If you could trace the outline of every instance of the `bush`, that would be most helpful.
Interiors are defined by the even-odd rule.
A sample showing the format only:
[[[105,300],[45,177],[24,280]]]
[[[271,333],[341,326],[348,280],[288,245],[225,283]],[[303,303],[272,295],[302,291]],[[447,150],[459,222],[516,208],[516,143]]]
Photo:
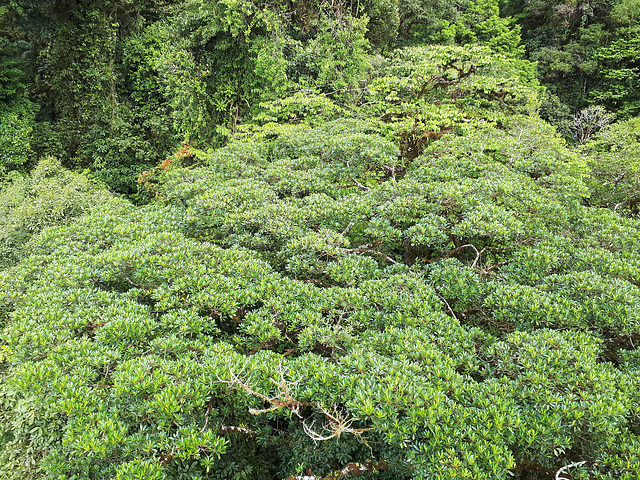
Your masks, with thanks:
[[[84,175],[63,170],[54,159],[43,160],[29,177],[17,177],[0,195],[7,266],[0,274],[0,477],[78,479],[182,478],[326,479],[360,475],[383,479],[549,479],[561,468],[597,480],[636,479],[639,471],[640,222],[607,209],[584,205],[590,194],[590,160],[568,149],[557,133],[535,115],[539,91],[529,64],[478,48],[409,48],[378,64],[378,77],[358,86],[355,98],[321,90],[352,87],[363,57],[343,58],[336,49],[324,52],[339,72],[315,70],[323,84],[282,101],[265,98],[255,122],[227,133],[232,141],[217,151],[188,145],[139,179],[155,200],[140,208],[104,193]],[[206,40],[192,50],[209,55],[207,38],[241,38],[245,19],[256,19],[255,40],[268,11],[253,17],[255,4],[236,18],[231,4],[222,12],[196,2],[182,12],[190,33]],[[184,132],[199,130],[198,105],[180,112]],[[190,88],[210,82],[191,76],[173,100],[200,101],[189,96]],[[320,22],[305,33],[327,42],[334,26]],[[359,30],[338,32],[342,40],[356,37],[355,53],[362,54],[363,19]],[[198,65],[184,45],[181,66]],[[214,95],[229,100],[221,83]]]
[[[0,460],[3,477],[114,478],[322,478],[355,471],[380,479],[545,478],[580,459],[582,473],[596,479],[635,478],[639,474],[637,344],[640,338],[640,224],[607,210],[583,206],[585,164],[538,120],[513,115],[500,128],[487,121],[429,144],[417,158],[405,158],[379,125],[349,121],[282,128],[277,135],[249,135],[216,152],[193,151],[200,166],[161,169],[155,185],[158,201],[142,208],[95,194],[85,178],[64,171],[48,160],[32,175],[44,186],[52,171],[63,192],[85,192],[75,215],[100,198],[99,208],[68,222],[70,213],[51,217],[53,226],[24,220],[21,229],[35,235],[23,260],[0,277],[2,358]]]
[[[11,181],[0,191],[0,269],[13,264],[30,251],[29,239],[40,232],[45,227],[68,222],[74,218],[88,212],[91,208],[99,205],[108,198],[108,194],[92,182],[86,175],[74,173],[63,168],[58,160],[53,158],[46,158],[41,160],[28,176],[13,176]]]

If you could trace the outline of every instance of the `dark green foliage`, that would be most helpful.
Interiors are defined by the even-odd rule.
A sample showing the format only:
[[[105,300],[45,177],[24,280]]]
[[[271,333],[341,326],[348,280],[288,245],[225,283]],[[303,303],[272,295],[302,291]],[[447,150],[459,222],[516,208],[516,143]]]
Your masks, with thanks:
[[[24,58],[30,46],[28,42],[14,35],[12,39],[0,35],[0,183],[9,171],[23,169],[31,159],[31,133],[35,124],[34,119],[38,107],[26,98],[26,65]],[[5,6],[0,6],[0,28],[11,28],[11,10]]]
[[[607,105],[621,117],[626,118],[640,113],[640,52],[640,25],[633,30],[630,38],[622,38],[605,47],[598,49],[596,58],[601,64],[597,73],[601,75],[602,81],[591,93],[591,98],[596,102]]]
[[[0,95],[23,94],[25,85],[32,104],[23,100],[3,113],[3,146],[8,153],[2,163],[6,171],[33,165],[36,158],[53,154],[68,168],[90,168],[112,190],[141,202],[135,183],[137,176],[168,157],[183,142],[199,143],[200,147],[219,147],[235,136],[249,120],[262,117],[261,106],[287,98],[323,94],[338,106],[356,110],[360,105],[369,106],[363,86],[372,79],[371,53],[390,53],[397,43],[483,45],[510,58],[522,58],[523,50],[520,40],[523,31],[528,58],[538,62],[538,74],[550,91],[541,113],[567,136],[571,113],[595,102],[624,118],[637,114],[637,0],[563,4],[547,1],[501,4],[496,0],[467,0],[460,2],[375,0],[358,2],[324,1],[268,2],[179,0],[111,1],[10,1],[0,9],[0,48],[3,52]]]
[[[168,145],[166,141],[150,142],[152,118],[135,115],[120,87],[122,72],[118,65],[122,62],[121,37],[124,32],[137,29],[133,19],[148,7],[141,3],[139,11],[132,12],[119,2],[85,2],[59,3],[29,3],[29,15],[43,17],[38,36],[46,40],[36,43],[35,69],[38,73],[31,85],[32,96],[41,106],[33,136],[34,150],[38,156],[55,155],[68,167],[79,167],[100,170],[99,176],[115,191],[130,194],[135,193],[135,175],[162,158]],[[160,128],[155,128],[157,134],[167,133]],[[28,34],[35,36],[36,32],[27,30]],[[174,143],[169,135],[169,146]]]
[[[352,11],[355,4],[356,8],[354,13],[356,17],[361,17],[363,12],[368,17],[367,30],[366,36],[373,46],[377,47],[384,51],[393,44],[398,34],[401,20],[399,12],[402,3],[397,0],[370,0],[365,2],[352,2]]]
[[[30,135],[34,127],[34,117],[37,110],[37,106],[25,99],[21,99],[0,106],[0,182],[8,172],[14,170],[21,170],[32,159],[31,140]]]
[[[33,130],[33,111],[21,109],[2,120],[21,124],[5,135],[14,134],[32,144],[37,156],[55,155],[68,167],[89,168],[114,191],[135,198],[137,175],[165,159],[181,142],[196,142],[203,146],[219,146],[250,116],[256,114],[257,106],[309,88],[325,93],[342,104],[351,104],[369,66],[366,53],[371,44],[364,36],[370,21],[369,38],[384,49],[393,42],[398,13],[394,4],[374,3],[348,7],[342,4],[276,5],[247,2],[203,2],[199,0],[127,2],[99,2],[84,0],[77,2],[29,2],[0,11],[0,20],[25,37],[30,48],[28,84],[31,98],[41,107]],[[15,68],[19,52],[13,50],[2,71],[0,95],[9,95],[20,86],[22,70]],[[7,161],[5,169],[14,169],[27,160],[14,154],[19,145],[8,145],[15,160]]]
[[[539,0],[528,2],[507,2],[505,12],[516,16],[522,28],[523,41],[527,49],[528,58],[538,63],[539,75],[542,81],[561,102],[575,111],[591,104],[600,104],[624,118],[637,115],[639,66],[637,50],[638,26],[640,6],[636,0],[557,2],[553,0]],[[554,118],[552,113],[546,117],[550,120]]]
[[[618,113],[620,117],[626,118],[640,114],[640,43],[638,39],[640,35],[640,3],[636,0],[622,0],[615,3],[610,12],[611,25],[615,26],[611,43],[598,49],[595,55],[595,59],[599,65],[597,73],[602,79],[601,83],[591,92],[591,98],[596,102],[605,104]]]
[[[399,2],[400,19],[399,32],[402,37],[406,38],[417,37],[423,40],[429,40],[435,43],[447,43],[452,41],[455,36],[455,27],[450,24],[454,24],[458,13],[455,5],[450,2],[434,0],[403,0]]]

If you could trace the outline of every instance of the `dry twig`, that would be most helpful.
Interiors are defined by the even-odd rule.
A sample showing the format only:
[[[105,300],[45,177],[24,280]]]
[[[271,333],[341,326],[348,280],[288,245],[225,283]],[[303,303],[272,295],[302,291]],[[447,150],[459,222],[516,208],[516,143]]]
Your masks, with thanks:
[[[351,249],[343,248],[342,250],[347,253],[355,253],[360,254],[365,253],[369,253],[380,256],[390,263],[393,264],[397,264],[397,262],[387,255],[375,249],[375,247],[379,245],[382,241],[376,241],[375,243],[362,245],[356,248],[349,248]]]
[[[321,412],[327,420],[327,424],[322,429],[329,431],[330,435],[326,436],[322,436],[312,429],[314,422],[309,427],[303,420],[303,429],[307,435],[317,443],[317,441],[325,441],[334,438],[339,439],[343,433],[348,433],[360,437],[366,431],[371,429],[356,429],[351,427],[353,420],[345,417],[338,409],[334,407],[333,414],[328,412],[327,410],[320,406],[314,407]]]
[[[313,475],[292,476],[287,478],[286,480],[337,480],[343,478],[352,473],[356,476],[360,476],[367,472],[374,472],[388,470],[388,464],[383,460],[381,461],[374,461],[366,463],[350,463],[338,471],[333,473],[327,477],[321,477]]]
[[[587,463],[587,461],[583,461],[579,462],[575,462],[565,466],[561,468],[557,471],[555,476],[555,480],[571,480],[565,477],[561,477],[560,474],[571,468],[578,466],[580,466]]]
[[[254,415],[265,413],[282,408],[287,408],[301,419],[300,408],[304,406],[311,406],[306,402],[301,402],[293,398],[290,392],[291,387],[295,388],[299,382],[298,381],[288,384],[284,377],[282,366],[278,370],[280,377],[279,382],[271,378],[270,381],[279,387],[280,391],[276,397],[268,397],[254,390],[246,380],[239,379],[230,369],[231,379],[227,381],[219,379],[221,382],[229,385],[234,388],[240,388],[244,390],[248,393],[261,399],[271,404],[271,407],[266,409],[249,409],[249,412]]]
[[[231,380],[218,380],[229,385],[233,388],[240,389],[267,402],[272,406],[264,409],[256,409],[250,408],[249,412],[255,416],[282,408],[287,408],[299,418],[303,418],[300,412],[301,407],[310,406],[324,415],[326,422],[322,429],[330,433],[327,435],[322,435],[313,430],[313,421],[310,426],[303,420],[302,424],[304,432],[315,442],[338,438],[343,434],[352,434],[360,438],[362,434],[371,429],[352,428],[353,418],[348,418],[336,408],[330,412],[320,405],[299,401],[292,396],[291,390],[297,386],[299,381],[288,383],[284,377],[284,372],[281,365],[278,370],[279,377],[277,381],[271,378],[271,382],[278,387],[279,391],[275,397],[269,397],[256,391],[247,381],[239,378],[230,370]],[[226,427],[227,431],[248,434],[256,434],[251,430],[240,427]]]

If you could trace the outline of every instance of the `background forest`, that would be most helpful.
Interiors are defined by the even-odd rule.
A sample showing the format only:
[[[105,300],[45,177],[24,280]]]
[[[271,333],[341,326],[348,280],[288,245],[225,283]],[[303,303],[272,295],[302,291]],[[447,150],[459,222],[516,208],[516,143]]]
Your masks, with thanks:
[[[549,1],[445,0],[0,0],[0,479],[254,479],[331,480],[356,476],[374,479],[550,479],[636,480],[640,473],[640,0]]]

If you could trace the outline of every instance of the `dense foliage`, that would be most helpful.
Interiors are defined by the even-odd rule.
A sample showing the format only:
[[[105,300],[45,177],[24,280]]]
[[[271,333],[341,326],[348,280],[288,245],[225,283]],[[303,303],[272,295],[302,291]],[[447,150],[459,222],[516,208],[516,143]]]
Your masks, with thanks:
[[[354,2],[316,0],[274,2],[181,0],[107,1],[85,0],[3,0],[0,4],[0,148],[0,175],[17,168],[29,169],[42,156],[56,156],[68,167],[89,168],[114,191],[132,196],[136,194],[135,177],[164,159],[173,146],[185,140],[216,147],[224,144],[237,128],[258,113],[260,104],[302,91],[325,93],[343,107],[357,103],[369,70],[368,53],[386,54],[398,45],[419,44],[485,45],[512,58],[526,58],[535,62],[536,74],[548,90],[542,97],[541,115],[570,139],[572,117],[587,106],[601,105],[624,120],[640,114],[639,5],[637,0],[582,2],[469,0],[453,3],[434,0],[370,0]]]
[[[11,266],[28,253],[30,239],[48,226],[66,223],[75,218],[89,212],[90,208],[100,205],[109,197],[108,193],[93,183],[84,175],[65,170],[55,158],[45,158],[39,162],[30,175],[23,177],[15,175],[0,193],[0,268]]]
[[[593,3],[403,0],[254,2],[247,0],[38,0],[4,0],[0,8],[0,479],[243,479],[332,480],[341,478],[539,480],[557,477],[606,480],[632,480],[640,477],[640,179],[636,0]]]

